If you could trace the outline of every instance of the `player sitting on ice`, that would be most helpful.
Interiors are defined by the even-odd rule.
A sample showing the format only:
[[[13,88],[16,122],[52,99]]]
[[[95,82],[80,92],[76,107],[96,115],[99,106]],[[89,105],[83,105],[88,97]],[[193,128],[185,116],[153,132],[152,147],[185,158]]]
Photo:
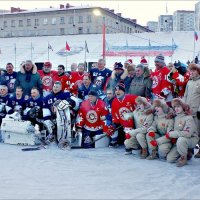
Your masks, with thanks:
[[[78,133],[82,133],[82,139],[83,137],[82,143],[82,147],[85,148],[94,148],[95,146],[94,138],[96,134],[97,135],[103,134],[104,131],[107,135],[111,135],[113,133],[112,131],[112,127],[107,125],[106,121],[106,117],[109,113],[109,112],[104,101],[100,99],[99,100],[98,93],[95,91],[91,90],[88,94],[88,99],[83,101],[80,107],[80,109],[78,113],[76,124],[77,130]]]
[[[66,144],[68,147],[70,143],[71,142],[66,140],[72,139],[71,138],[71,121],[69,120],[70,116],[69,110],[66,108],[70,107],[72,109],[76,106],[76,102],[72,99],[71,94],[68,92],[63,92],[62,90],[62,86],[61,82],[57,81],[53,84],[53,89],[51,94],[47,95],[44,99],[43,114],[45,127],[47,128],[48,134],[46,141],[48,144],[56,139],[58,143],[58,147],[60,148],[64,148]],[[53,128],[57,125],[57,130]]]

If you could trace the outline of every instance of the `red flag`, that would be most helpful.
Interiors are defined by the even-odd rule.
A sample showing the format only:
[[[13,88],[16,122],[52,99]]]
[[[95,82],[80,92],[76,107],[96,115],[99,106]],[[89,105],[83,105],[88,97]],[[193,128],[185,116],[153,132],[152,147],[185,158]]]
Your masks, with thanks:
[[[66,41],[66,51],[70,51],[70,47]]]

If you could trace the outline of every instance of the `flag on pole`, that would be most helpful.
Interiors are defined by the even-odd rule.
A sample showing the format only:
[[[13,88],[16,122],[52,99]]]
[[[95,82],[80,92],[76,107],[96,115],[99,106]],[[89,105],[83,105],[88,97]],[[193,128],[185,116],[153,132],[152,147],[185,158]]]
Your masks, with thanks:
[[[194,38],[197,42],[198,39],[198,35],[196,31],[194,31]]]
[[[86,40],[85,41],[85,49],[88,54],[89,52],[89,51]]]
[[[70,47],[67,42],[66,40],[66,51],[70,51]]]
[[[53,49],[51,45],[49,43],[48,45],[48,49],[52,50],[53,52]]]

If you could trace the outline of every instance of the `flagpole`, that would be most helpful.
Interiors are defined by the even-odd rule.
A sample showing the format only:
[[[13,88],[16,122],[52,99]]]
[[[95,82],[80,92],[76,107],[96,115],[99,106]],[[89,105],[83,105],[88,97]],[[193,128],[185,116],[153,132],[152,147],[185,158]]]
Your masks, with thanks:
[[[48,62],[49,60],[49,40],[48,42]]]
[[[85,44],[85,64],[86,62],[86,42]]]

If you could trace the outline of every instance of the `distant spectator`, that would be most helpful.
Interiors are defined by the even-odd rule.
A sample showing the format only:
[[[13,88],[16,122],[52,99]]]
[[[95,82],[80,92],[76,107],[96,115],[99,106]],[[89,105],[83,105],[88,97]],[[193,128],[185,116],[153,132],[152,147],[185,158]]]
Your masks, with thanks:
[[[198,56],[196,56],[195,59],[195,63],[198,64],[199,63]]]
[[[24,94],[26,98],[30,97],[31,93],[31,89],[34,87],[37,87],[40,93],[42,94],[42,82],[40,78],[40,76],[37,72],[37,68],[35,64],[33,64],[31,60],[27,60],[27,61],[22,63],[20,66],[20,70],[17,74],[17,78],[16,80],[15,87],[20,86],[23,88]]]

